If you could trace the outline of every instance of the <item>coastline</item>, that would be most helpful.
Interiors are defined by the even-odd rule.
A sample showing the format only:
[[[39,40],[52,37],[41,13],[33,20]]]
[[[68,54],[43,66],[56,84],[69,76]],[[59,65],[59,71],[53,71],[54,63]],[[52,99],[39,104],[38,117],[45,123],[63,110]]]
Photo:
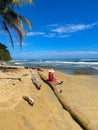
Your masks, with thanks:
[[[10,65],[21,66],[26,66],[35,67],[35,68],[39,67],[43,69],[48,69],[52,68],[56,70],[60,70],[58,71],[63,72],[66,74],[84,75],[96,75],[97,77],[98,73],[98,59],[80,59],[82,58],[78,59],[77,58],[75,59],[41,59],[25,60],[13,60],[7,63]]]
[[[4,117],[0,119],[0,123],[1,129],[8,130],[14,129],[15,130],[33,130],[31,129],[38,130],[47,130],[45,129],[50,130],[82,130],[80,126],[74,121],[68,112],[64,110],[48,85],[43,82],[39,76],[39,80],[41,84],[42,85],[41,90],[37,90],[34,84],[32,83],[31,78],[31,74],[29,70],[24,68],[23,66],[14,66],[19,69],[14,70],[10,70],[6,72],[2,72],[2,70],[0,70],[0,78],[1,76],[0,83],[0,117]],[[61,88],[62,88],[62,95],[66,97],[68,101],[69,102],[76,108],[83,113],[84,116],[92,123],[94,127],[98,129],[98,108],[98,101],[97,103],[98,96],[97,91],[98,93],[98,83],[97,78],[94,78],[90,76],[82,75],[71,75],[56,71],[54,75],[65,82],[61,85],[56,87]],[[22,97],[25,95],[30,96],[35,99],[33,100],[35,101],[34,106],[30,106]],[[11,78],[21,78],[21,81],[12,79],[7,79],[8,77]],[[43,69],[44,73],[47,75],[48,71],[47,69]],[[33,74],[34,73],[38,72],[37,71],[36,69],[32,69]]]

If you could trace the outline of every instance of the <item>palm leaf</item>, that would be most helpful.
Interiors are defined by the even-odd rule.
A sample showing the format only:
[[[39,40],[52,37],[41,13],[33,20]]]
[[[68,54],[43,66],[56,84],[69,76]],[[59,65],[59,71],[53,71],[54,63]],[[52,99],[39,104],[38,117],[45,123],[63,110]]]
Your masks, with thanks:
[[[5,6],[8,7],[12,7],[16,5],[21,6],[25,4],[34,4],[33,0],[0,0],[0,6],[5,7]]]
[[[23,37],[26,37],[27,33],[27,32],[24,26],[23,25],[22,20],[21,22],[21,18],[19,24],[18,22],[18,27],[19,27],[22,33]]]
[[[10,0],[10,3],[9,4],[13,6],[15,5],[20,6],[24,5],[25,4],[33,4],[35,3],[31,0]]]
[[[26,30],[23,25],[22,20],[24,20],[31,25],[31,22],[30,24],[29,20],[26,19],[26,18],[19,15],[14,11],[10,10],[8,10],[4,17],[5,20],[10,27],[14,29],[14,31],[16,31],[19,36],[20,40],[20,46],[22,46],[22,40],[26,35]]]
[[[15,22],[16,21],[11,21],[11,25],[10,22],[10,21],[4,17],[3,18],[5,19],[6,23],[9,27],[11,30],[11,28],[18,34],[19,38],[20,47],[22,47],[22,42],[23,34],[19,27]],[[17,38],[17,37],[16,36],[16,38]]]
[[[8,27],[4,19],[2,22],[2,25],[5,32],[7,32],[10,38],[12,46],[14,49],[14,45],[12,37]]]
[[[30,29],[32,29],[32,25],[31,21],[23,16],[20,16],[19,14],[20,19],[28,25]]]
[[[26,34],[26,30],[23,25],[23,21],[24,22],[30,27],[28,28],[32,28],[32,23],[30,22],[31,21],[26,18],[22,16],[17,14],[15,11],[10,10],[9,9],[5,15],[5,17],[7,21],[10,25],[14,25],[14,24],[18,26],[19,26],[20,30],[22,30],[22,32],[24,32]],[[25,35],[25,36],[26,36],[27,35]]]
[[[10,28],[14,28],[12,29],[17,33],[18,37],[15,38],[18,38],[19,36],[19,40],[20,48],[22,48],[22,44],[23,34],[19,27],[18,26],[14,24],[15,25],[10,25]]]

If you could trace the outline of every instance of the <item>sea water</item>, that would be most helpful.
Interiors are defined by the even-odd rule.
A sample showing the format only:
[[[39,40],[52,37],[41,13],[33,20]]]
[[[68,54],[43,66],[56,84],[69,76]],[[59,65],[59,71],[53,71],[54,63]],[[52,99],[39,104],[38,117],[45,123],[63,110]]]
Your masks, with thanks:
[[[98,75],[98,59],[36,59],[38,60],[33,59],[35,60],[13,60],[9,62],[8,63],[8,64],[18,66],[28,66],[33,67],[48,68],[52,68],[58,71],[59,71],[70,74],[85,74],[94,75]]]

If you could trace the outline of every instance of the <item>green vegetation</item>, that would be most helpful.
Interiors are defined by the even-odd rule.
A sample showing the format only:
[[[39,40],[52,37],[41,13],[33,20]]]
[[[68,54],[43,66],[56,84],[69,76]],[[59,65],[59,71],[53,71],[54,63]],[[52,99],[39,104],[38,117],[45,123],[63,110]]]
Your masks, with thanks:
[[[4,44],[0,43],[0,60],[4,61],[8,61],[12,59],[9,52],[7,48]]]
[[[4,31],[5,32],[9,35],[12,46],[13,48],[14,46],[14,44],[12,36],[14,30],[14,34],[18,34],[18,36],[16,37],[19,41],[20,42],[20,46],[22,46],[22,40],[25,36],[26,37],[27,32],[26,31],[25,26],[24,28],[24,23],[25,23],[30,27],[28,28],[32,28],[32,23],[29,21],[31,20],[29,20],[23,16],[19,15],[15,10],[15,8],[16,6],[21,7],[23,5],[29,4],[33,4],[32,0],[0,0],[0,25],[2,25],[2,28]]]

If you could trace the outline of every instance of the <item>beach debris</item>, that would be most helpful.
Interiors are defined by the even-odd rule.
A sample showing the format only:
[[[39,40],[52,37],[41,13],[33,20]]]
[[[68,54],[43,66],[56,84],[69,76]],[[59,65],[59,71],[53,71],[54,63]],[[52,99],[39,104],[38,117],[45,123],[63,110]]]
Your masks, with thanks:
[[[23,96],[24,101],[25,99],[32,107],[34,104],[34,99],[29,96]]]
[[[0,76],[0,79],[8,79],[17,80],[21,81],[21,78],[11,78],[9,77],[5,78],[1,78]]]
[[[19,69],[17,67],[9,66],[0,66],[0,69]]]
[[[62,93],[62,89],[58,89],[58,92],[61,93]]]
[[[26,76],[30,74],[24,74],[21,76]]]
[[[44,70],[38,67],[26,66],[23,68],[28,69],[37,69],[38,71],[42,71]]]
[[[39,68],[36,69],[39,71],[43,71],[43,69]]]
[[[33,83],[36,87],[36,88],[40,90],[41,89],[41,85],[39,81],[38,76],[37,74],[33,73],[31,79]]]

